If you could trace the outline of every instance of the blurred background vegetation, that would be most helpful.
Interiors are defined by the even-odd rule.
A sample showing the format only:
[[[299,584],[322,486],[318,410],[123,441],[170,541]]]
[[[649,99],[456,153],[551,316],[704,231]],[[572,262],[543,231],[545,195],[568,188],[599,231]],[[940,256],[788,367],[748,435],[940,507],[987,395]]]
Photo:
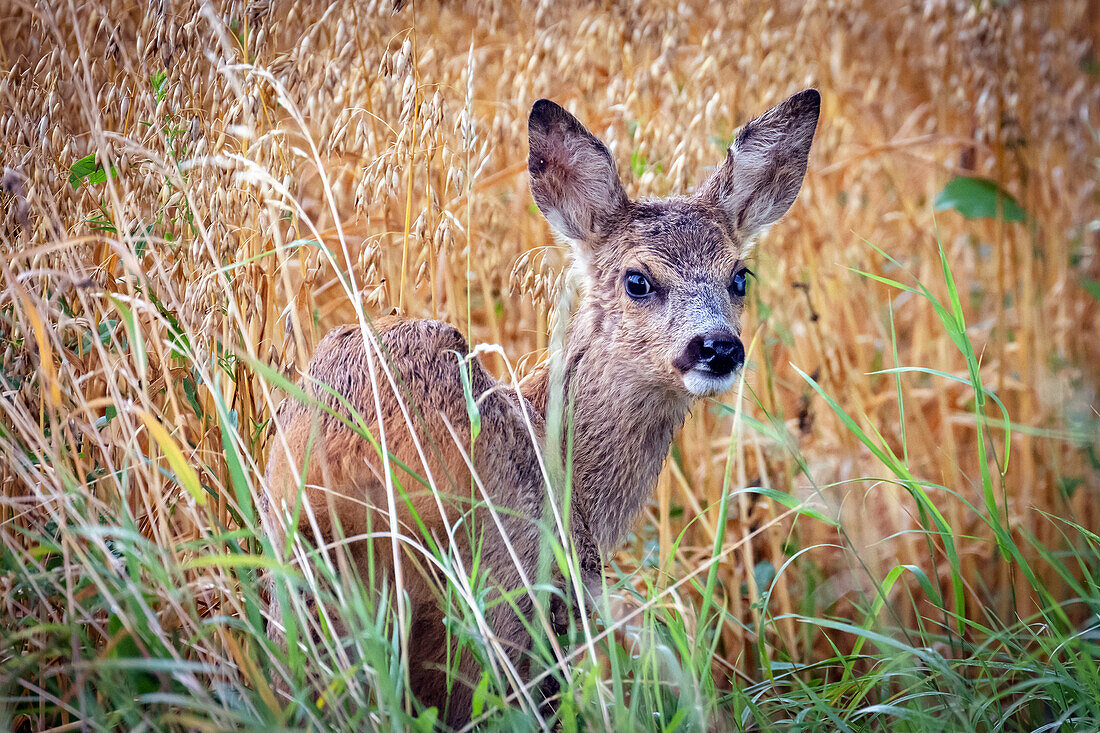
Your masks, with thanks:
[[[576,690],[579,720],[662,727],[799,725],[795,711],[810,710],[830,727],[1087,728],[1097,720],[1100,341],[1098,4],[1094,2],[831,2],[473,3],[281,2],[36,3],[10,0],[0,8],[0,562],[0,724],[24,731],[66,726],[218,728],[267,725],[358,726],[347,700],[365,705],[372,725],[403,725],[401,696],[386,709],[375,676],[355,690],[356,671],[310,668],[265,646],[257,571],[265,556],[253,516],[282,376],[294,380],[321,335],[364,310],[448,319],[477,342],[500,344],[521,373],[545,355],[566,259],[529,197],[526,169],[526,114],[540,96],[562,103],[609,145],[631,197],[685,194],[705,178],[747,119],[806,86],[821,89],[824,105],[806,183],[792,211],[757,246],[744,341],[751,345],[745,390],[699,406],[676,441],[646,517],[613,564],[607,660],[591,668],[596,698]],[[694,713],[647,718],[634,649],[673,629],[663,643],[706,700],[682,702],[687,682],[655,678]],[[588,704],[610,698],[625,718],[600,718]],[[487,367],[506,377],[503,358],[488,354]],[[918,684],[897,669],[924,669]]]

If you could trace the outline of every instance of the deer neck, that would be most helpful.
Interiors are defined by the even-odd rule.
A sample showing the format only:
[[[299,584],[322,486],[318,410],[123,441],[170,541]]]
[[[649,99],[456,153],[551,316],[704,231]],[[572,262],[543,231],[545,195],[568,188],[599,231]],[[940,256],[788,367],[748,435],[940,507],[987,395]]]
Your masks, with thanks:
[[[690,408],[689,400],[624,369],[622,361],[610,357],[602,348],[600,312],[582,309],[573,319],[565,346],[565,419],[562,429],[562,453],[571,476],[573,517],[586,525],[603,553],[616,548],[631,528],[654,488],[676,430],[681,426]],[[552,387],[549,366],[544,364],[521,389],[537,411],[549,421],[557,418],[547,414]],[[572,432],[572,446],[568,448],[568,429]]]

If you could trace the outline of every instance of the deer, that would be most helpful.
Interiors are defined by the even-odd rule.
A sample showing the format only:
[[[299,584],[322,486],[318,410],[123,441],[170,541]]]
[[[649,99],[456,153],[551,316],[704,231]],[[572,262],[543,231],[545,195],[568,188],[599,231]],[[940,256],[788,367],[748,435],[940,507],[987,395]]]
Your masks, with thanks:
[[[604,560],[624,541],[652,493],[675,433],[697,401],[731,390],[745,362],[745,350],[739,337],[750,271],[745,264],[759,235],[789,211],[802,185],[819,116],[820,94],[807,88],[742,126],[712,174],[690,196],[632,200],[627,196],[608,147],[562,106],[543,98],[533,104],[528,119],[530,188],[535,202],[558,239],[568,243],[580,288],[559,354],[560,379],[545,361],[515,387],[498,381],[482,365],[457,328],[444,322],[389,316],[335,328],[320,341],[299,385],[311,400],[286,399],[274,418],[282,443],[271,451],[260,504],[269,532],[285,537],[286,520],[299,500],[310,503],[317,542],[331,542],[338,536],[372,538],[349,544],[350,570],[376,585],[400,577],[408,614],[408,689],[424,708],[435,707],[450,727],[470,723],[472,690],[481,676],[477,660],[468,651],[458,655],[457,674],[448,679],[447,662],[456,652],[448,646],[440,569],[395,540],[396,535],[433,538],[469,566],[474,548],[495,592],[512,600],[494,605],[484,621],[524,682],[532,673],[529,654],[538,625],[530,623],[535,605],[528,587],[538,575],[547,489],[543,454],[555,449],[569,464],[571,499],[565,522],[580,582],[558,579],[560,586],[594,598],[600,593]],[[351,410],[363,416],[373,440],[349,426]],[[481,429],[474,441],[468,397],[476,404]],[[419,485],[401,467],[413,467],[431,480]],[[548,630],[557,632],[563,623],[558,604]],[[556,389],[559,393],[560,417],[550,415]],[[457,522],[477,531],[453,531]]]

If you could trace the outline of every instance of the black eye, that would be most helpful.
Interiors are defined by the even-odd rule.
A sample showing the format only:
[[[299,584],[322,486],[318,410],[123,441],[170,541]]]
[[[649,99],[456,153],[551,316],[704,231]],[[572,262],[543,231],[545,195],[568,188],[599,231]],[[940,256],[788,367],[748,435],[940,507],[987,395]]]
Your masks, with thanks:
[[[731,293],[737,297],[745,297],[747,290],[747,284],[748,276],[753,274],[750,270],[743,268],[733,275],[730,287]]]
[[[625,277],[625,286],[627,294],[632,298],[638,300],[644,299],[653,293],[654,290],[650,282],[643,273],[633,270],[628,270]]]

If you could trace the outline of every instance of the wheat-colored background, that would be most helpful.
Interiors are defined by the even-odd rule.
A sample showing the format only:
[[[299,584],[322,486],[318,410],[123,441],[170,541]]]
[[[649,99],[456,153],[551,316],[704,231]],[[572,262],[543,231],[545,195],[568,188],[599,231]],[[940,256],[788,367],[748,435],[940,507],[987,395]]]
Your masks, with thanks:
[[[731,512],[727,542],[764,529],[721,562],[719,600],[730,612],[716,665],[752,676],[757,583],[798,551],[816,546],[781,574],[769,610],[845,613],[871,571],[878,578],[899,563],[917,563],[935,577],[912,505],[790,365],[809,373],[859,422],[873,427],[919,478],[946,488],[929,492],[960,537],[968,599],[1010,613],[1016,578],[964,500],[981,505],[973,413],[965,384],[905,373],[902,422],[894,376],[868,373],[896,366],[921,366],[965,377],[967,367],[926,302],[856,274],[860,269],[912,284],[914,275],[945,299],[937,235],[954,272],[986,385],[1005,403],[1014,423],[1048,432],[1015,431],[1007,471],[998,482],[1013,528],[1057,545],[1059,529],[1044,510],[1099,528],[1097,455],[1098,306],[1082,283],[1098,280],[1096,3],[881,2],[493,4],[324,2],[31,3],[9,0],[0,11],[0,162],[5,168],[0,225],[0,344],[6,441],[1,532],[12,547],[22,542],[15,527],[65,519],[61,491],[84,492],[92,507],[127,500],[145,534],[167,547],[204,535],[212,521],[229,521],[230,490],[203,509],[139,456],[169,465],[144,428],[152,418],[167,430],[203,483],[229,486],[212,389],[220,390],[256,460],[250,478],[258,488],[274,396],[243,355],[294,375],[326,329],[355,317],[347,288],[360,292],[368,312],[446,318],[479,342],[500,343],[521,371],[543,354],[564,254],[530,200],[526,172],[526,115],[533,100],[546,96],[566,106],[610,146],[630,196],[684,194],[706,177],[741,124],[802,87],[820,88],[824,104],[806,182],[794,208],[758,246],[744,340],[752,346],[744,407],[749,417],[783,426],[782,441],[740,425],[733,442],[733,485],[775,487],[841,520],[848,537],[809,519],[777,521],[784,507],[740,494]],[[637,577],[663,587],[710,557],[734,418],[713,404],[699,406],[678,438],[649,512],[618,559],[620,567],[652,566]],[[932,212],[935,195],[957,174],[997,180],[1030,214],[1026,224],[964,219],[957,211]],[[767,627],[770,640],[809,659],[821,646],[788,620]],[[74,190],[68,179],[74,162],[91,152],[116,175]],[[195,597],[232,614],[231,590],[211,591],[198,574]],[[35,611],[0,593],[6,618]],[[687,589],[671,598],[689,611],[695,601]],[[194,355],[194,362],[171,358],[172,343]],[[999,475],[1005,457],[1000,443],[990,465]],[[137,465],[124,483],[113,470]],[[905,266],[888,264],[873,244]],[[112,405],[118,417],[97,426]]]

